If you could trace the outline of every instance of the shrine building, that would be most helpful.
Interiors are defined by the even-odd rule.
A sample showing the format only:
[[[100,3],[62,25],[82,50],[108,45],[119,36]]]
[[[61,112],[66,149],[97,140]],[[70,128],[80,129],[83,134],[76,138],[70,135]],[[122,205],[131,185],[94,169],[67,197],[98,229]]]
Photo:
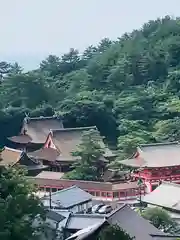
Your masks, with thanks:
[[[180,144],[177,142],[169,142],[167,143],[156,143],[152,144],[140,145],[137,149],[134,155],[129,159],[120,161],[120,163],[128,168],[134,169],[131,173],[132,180],[136,180],[141,179],[145,184],[147,188],[147,192],[151,192],[163,181],[173,182],[179,184],[180,182]]]

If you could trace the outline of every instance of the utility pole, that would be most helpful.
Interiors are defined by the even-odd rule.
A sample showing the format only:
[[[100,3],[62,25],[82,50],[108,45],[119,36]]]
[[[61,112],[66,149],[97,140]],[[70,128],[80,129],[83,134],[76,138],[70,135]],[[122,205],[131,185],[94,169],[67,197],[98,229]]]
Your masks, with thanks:
[[[52,194],[51,189],[50,187],[49,198],[49,206],[51,210],[52,208]]]
[[[137,183],[139,187],[139,194],[140,208],[140,213],[142,213],[142,198],[141,191],[141,187],[143,183],[143,180],[140,178],[139,178]]]

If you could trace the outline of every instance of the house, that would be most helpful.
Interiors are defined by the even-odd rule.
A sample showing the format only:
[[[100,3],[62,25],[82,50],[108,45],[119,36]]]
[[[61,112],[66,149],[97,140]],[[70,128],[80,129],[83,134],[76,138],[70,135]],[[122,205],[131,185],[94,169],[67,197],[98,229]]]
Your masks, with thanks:
[[[8,139],[14,144],[14,148],[22,149],[26,149],[27,152],[36,150],[43,146],[51,129],[58,129],[63,128],[63,124],[61,120],[58,118],[53,116],[51,117],[39,117],[33,118],[25,117],[23,121],[21,129],[19,135],[10,137]]]
[[[172,219],[173,219],[177,222],[180,223],[180,185],[178,184],[167,182],[162,182],[154,191],[150,193],[143,197],[142,196],[142,201],[148,204],[149,207],[161,207],[166,210],[167,210]]]
[[[180,144],[177,142],[171,142],[166,143],[159,143],[140,145],[136,151],[130,159],[124,160],[120,162],[121,164],[132,168],[135,171],[131,175],[134,180],[142,179],[146,185],[147,189],[147,192],[151,192],[158,186],[161,181],[167,181],[176,183],[180,183]]]
[[[46,169],[47,167],[48,166],[44,166],[40,161],[34,160],[28,157],[26,153],[20,150],[12,149],[13,148],[4,147],[0,153],[0,166],[3,167],[10,166],[12,167],[18,165],[22,166],[26,168],[28,172],[28,175],[33,176],[34,176],[38,175],[41,171]]]
[[[62,209],[70,211],[74,213],[81,212],[87,212],[92,206],[92,195],[79,188],[76,186],[72,186],[72,187],[55,192],[41,199],[44,205],[44,206],[56,209]]]
[[[79,214],[70,214],[64,230],[65,236],[67,236],[67,240],[80,240],[84,239],[88,240],[92,239],[93,234],[97,235],[101,229],[109,225],[117,225],[119,226],[132,237],[135,237],[136,240],[154,240],[177,239],[177,238],[163,232],[156,228],[150,223],[133,210],[127,205],[123,205],[116,209],[111,213],[107,215],[103,215],[85,214],[80,216]]]
[[[42,159],[45,165],[50,165],[50,170],[55,171],[66,172],[70,170],[70,166],[77,160],[77,157],[72,156],[72,152],[76,151],[78,146],[82,141],[82,136],[84,132],[92,129],[96,129],[97,128],[93,126],[91,127],[67,128],[55,129],[51,128],[51,130],[47,136],[47,137],[42,148],[38,149],[37,151],[31,152],[30,151],[29,156],[39,159]],[[101,141],[100,144],[105,151],[104,155],[101,159],[102,167],[104,166],[104,162],[108,162],[104,159],[110,159],[114,157],[114,155],[105,145],[103,141]]]

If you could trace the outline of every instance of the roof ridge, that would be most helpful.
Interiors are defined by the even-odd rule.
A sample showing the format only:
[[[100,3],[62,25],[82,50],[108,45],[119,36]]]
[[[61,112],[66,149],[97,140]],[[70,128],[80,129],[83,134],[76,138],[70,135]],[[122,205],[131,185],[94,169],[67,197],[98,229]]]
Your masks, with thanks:
[[[3,150],[2,151],[6,149],[9,150],[20,153],[24,152],[21,150],[16,149],[4,146]]]
[[[88,217],[87,218],[89,217],[94,218],[98,217],[104,219],[105,218],[104,215],[96,214],[89,214],[91,213],[87,214],[88,213],[85,214],[81,213],[83,214],[77,213],[72,213],[72,215],[70,216],[75,217],[86,217],[84,218]]]
[[[28,117],[28,118],[29,121],[34,120],[47,120],[50,119],[48,120],[53,119],[61,120],[61,118],[56,116],[40,116],[38,117]],[[26,116],[24,119],[27,118]]]
[[[143,144],[139,145],[140,148],[143,147],[159,146],[164,145],[179,145],[179,142],[177,141],[173,141],[175,142],[167,142],[157,143]]]
[[[75,185],[72,186],[67,188],[65,188],[55,192],[51,193],[51,195],[55,195],[60,192],[64,192],[74,188],[79,188],[80,190],[80,188]],[[85,190],[83,190],[83,191],[84,191]],[[82,190],[82,189],[81,189],[81,190]]]
[[[126,203],[125,204],[121,204],[123,205],[121,206],[118,208],[117,208],[107,216],[104,218],[107,220],[120,210],[128,206]]]
[[[50,133],[51,131],[52,133],[57,131],[64,132],[68,131],[81,130],[94,129],[98,127],[95,126],[91,126],[87,127],[83,127],[69,128],[64,128],[54,129],[50,129]]]
[[[162,181],[160,185],[158,186],[165,185],[169,185],[180,188],[180,184],[175,183],[166,181]]]

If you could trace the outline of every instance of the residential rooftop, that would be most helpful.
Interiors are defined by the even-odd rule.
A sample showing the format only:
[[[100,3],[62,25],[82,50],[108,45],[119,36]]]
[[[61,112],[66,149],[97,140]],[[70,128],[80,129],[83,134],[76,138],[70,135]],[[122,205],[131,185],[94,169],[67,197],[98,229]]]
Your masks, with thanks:
[[[63,209],[67,209],[79,204],[87,202],[92,200],[92,195],[91,195],[83,190],[77,187],[77,186],[73,186],[53,193],[51,195],[51,199],[52,203],[53,203],[58,206],[62,208]],[[46,197],[42,198],[43,203],[44,201],[49,201],[49,197]]]
[[[68,222],[72,223],[71,222],[71,218],[72,218],[74,223],[72,226],[77,229],[80,228],[79,231],[74,234],[67,239],[67,240],[74,239],[78,240],[89,239],[88,237],[92,235],[95,231],[102,227],[102,225],[107,224],[113,225],[117,224],[119,226],[125,231],[132,237],[135,237],[136,240],[155,240],[174,239],[172,236],[165,233],[154,227],[150,222],[146,220],[128,206],[126,205],[122,205],[122,206],[116,209],[111,213],[103,217],[102,215],[99,219],[97,217],[91,216],[87,216],[92,219],[91,221],[87,222],[84,220],[83,216],[78,219],[78,215],[76,218],[76,214],[72,215],[69,216],[69,220],[67,222],[67,228],[68,226]]]
[[[162,207],[178,211],[180,211],[180,185],[178,184],[167,182],[162,182],[155,190],[143,197],[142,196],[142,201],[153,205]]]

